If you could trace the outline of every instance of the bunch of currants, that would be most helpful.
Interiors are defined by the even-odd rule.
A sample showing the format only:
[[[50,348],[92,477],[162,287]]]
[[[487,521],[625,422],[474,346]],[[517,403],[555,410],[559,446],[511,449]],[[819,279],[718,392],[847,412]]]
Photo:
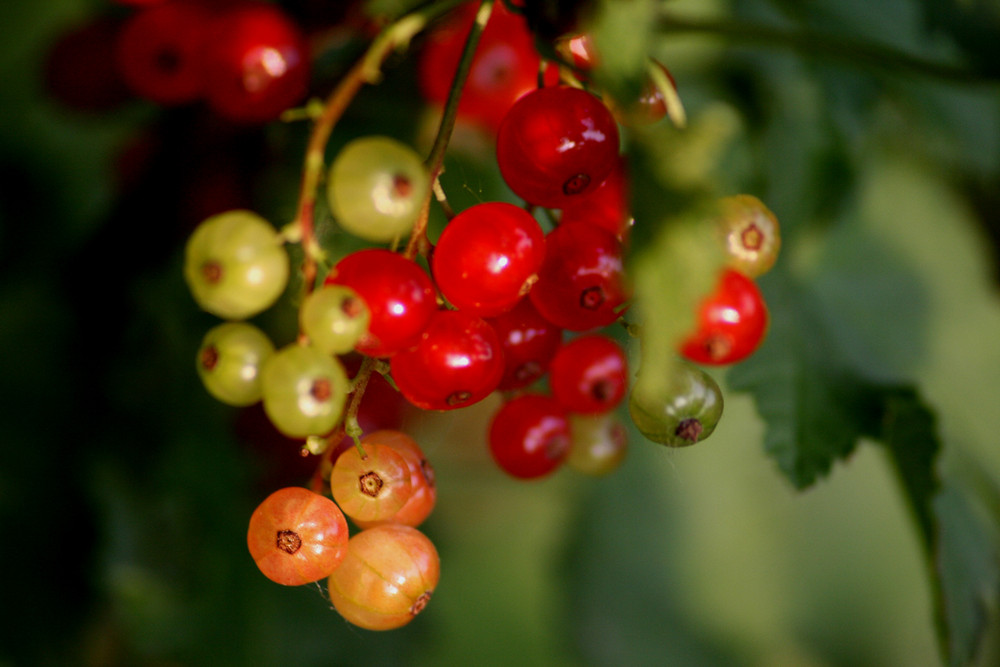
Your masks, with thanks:
[[[251,516],[247,546],[263,574],[280,584],[297,585],[326,579],[332,604],[348,621],[368,629],[390,629],[407,623],[426,606],[438,582],[440,562],[433,544],[418,528],[432,511],[436,497],[433,469],[415,440],[399,430],[361,431],[356,414],[371,374],[383,374],[409,403],[422,410],[449,411],[473,405],[497,391],[504,396],[484,438],[498,468],[517,479],[543,478],[564,464],[591,475],[614,471],[626,453],[625,432],[615,413],[630,392],[629,356],[611,327],[621,322],[631,299],[624,255],[633,221],[629,208],[627,162],[621,154],[619,124],[638,118],[650,123],[667,112],[663,96],[644,95],[646,111],[636,116],[635,105],[610,104],[580,79],[582,68],[543,67],[523,18],[498,3],[469,66],[469,82],[457,108],[459,117],[495,132],[497,168],[513,194],[526,205],[487,200],[452,214],[436,240],[426,237],[427,212],[440,168],[394,138],[367,135],[347,143],[324,170],[323,193],[336,224],[365,243],[305,281],[298,311],[299,337],[279,348],[249,319],[270,308],[287,289],[292,269],[286,243],[301,243],[306,256],[323,259],[331,249],[320,248],[300,219],[280,230],[250,210],[229,211],[204,220],[187,241],[183,275],[198,306],[224,320],[206,334],[197,355],[197,370],[208,392],[224,403],[243,407],[259,402],[278,431],[329,457],[323,488],[284,487],[267,497]],[[730,260],[696,315],[697,325],[676,350],[682,361],[667,395],[630,394],[629,411],[638,429],[652,440],[673,446],[691,445],[710,435],[723,411],[720,388],[699,366],[733,364],[752,354],[765,335],[769,314],[753,279],[772,266],[780,244],[777,220],[759,200],[746,194],[721,200],[717,222],[720,244]],[[427,37],[421,63],[423,89],[430,103],[446,103],[439,76],[456,70],[478,6],[466,3]],[[351,380],[344,366],[345,356],[359,353],[365,359]],[[357,529],[350,537],[347,518]]]

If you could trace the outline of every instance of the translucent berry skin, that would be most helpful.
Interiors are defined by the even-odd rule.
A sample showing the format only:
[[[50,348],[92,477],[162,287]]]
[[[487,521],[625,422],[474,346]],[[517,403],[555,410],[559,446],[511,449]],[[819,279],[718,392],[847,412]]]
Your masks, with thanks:
[[[504,179],[513,192],[533,205],[562,209],[576,198],[593,190],[607,177],[619,157],[619,135],[615,120],[602,101],[584,90],[566,87],[539,88],[520,98],[509,111],[498,131],[496,152],[499,168]]]
[[[307,584],[327,577],[340,565],[347,553],[348,528],[344,515],[331,499],[301,487],[286,487],[271,494],[256,508],[250,518],[247,539],[249,552],[262,573],[276,583],[290,586]]]
[[[313,435],[326,435],[336,426],[342,415],[348,391],[348,382],[343,368],[338,360],[312,346],[292,343],[271,355],[263,365],[261,371],[261,387],[265,411],[278,430],[290,437],[303,438]]]
[[[247,406],[261,400],[260,369],[264,362],[274,351],[274,345],[259,328],[244,322],[226,322],[211,329],[204,337],[197,356],[197,371],[208,392],[219,401],[234,406]]]
[[[583,331],[608,325],[617,319],[627,298],[621,244],[612,232],[592,223],[580,222],[573,225],[560,225],[546,236],[546,256],[538,279],[528,296],[542,315],[559,327],[573,331]]]
[[[435,472],[418,443],[409,436],[399,431],[386,429],[368,433],[360,440],[363,447],[376,443],[388,446],[401,454],[406,461],[410,473],[411,491],[409,499],[397,512],[387,519],[369,522],[355,519],[355,523],[362,528],[367,528],[380,523],[397,523],[417,527],[431,514],[436,503],[436,487]]]
[[[720,208],[719,225],[728,262],[728,266],[751,278],[756,278],[770,270],[776,261],[781,245],[780,227],[777,218],[759,199],[751,195],[742,194],[723,198],[719,203]]]
[[[247,123],[265,122],[276,119],[280,113],[303,99],[306,93],[309,76],[309,54],[308,45],[301,30],[279,6],[267,3],[250,2],[237,4],[220,12],[210,26],[204,53],[204,74],[206,99],[210,107],[226,119]]]
[[[299,311],[300,330],[306,334],[313,345],[330,354],[343,354],[351,351],[359,340],[367,333],[371,315],[365,302],[354,290],[342,285],[326,285],[312,292],[305,298]]]
[[[626,161],[620,158],[610,173],[594,190],[575,199],[563,208],[560,218],[560,225],[573,224],[577,222],[588,222],[607,229],[624,242],[633,223],[629,205],[629,187]]]
[[[448,223],[439,238],[432,257],[432,271],[438,287],[446,299],[458,309],[485,317],[498,315],[509,310],[528,292],[535,281],[545,255],[544,235],[537,221],[522,208],[504,202],[489,202],[473,206],[461,212]]]
[[[503,374],[504,364],[500,342],[494,330],[482,318],[461,311],[441,310],[433,314],[417,345],[394,354],[390,361],[391,374],[401,393],[414,405],[425,410],[449,410],[468,406],[480,401],[496,389]]]
[[[713,378],[701,369],[686,362],[681,361],[667,372],[668,379],[665,389],[652,392],[642,381],[642,370],[629,397],[629,412],[635,426],[647,439],[672,447],[690,446],[709,437],[714,430],[722,416],[724,405],[722,392]]]
[[[249,211],[235,210],[213,216],[200,223],[186,243],[184,274],[195,301],[205,310],[225,319],[245,319],[261,312],[272,305],[283,292],[287,284],[289,273],[289,258],[275,229],[269,222]]]
[[[429,176],[421,158],[412,148],[392,138],[379,136],[366,136],[351,141],[340,151],[330,168],[327,184],[327,199],[340,226],[353,235],[375,242],[387,242],[410,233],[421,209],[421,204],[429,186]]]
[[[357,447],[350,447],[337,458],[331,471],[330,480],[332,495],[345,514],[353,519],[371,522],[380,521],[390,518],[404,506],[409,499],[412,491],[410,470],[404,455],[387,445],[376,441],[369,441],[363,446],[364,457]]]
[[[208,9],[194,2],[171,2],[140,9],[126,21],[118,36],[116,57],[122,77],[128,86],[138,95],[164,105],[177,105],[193,102],[204,93],[206,83],[203,76],[203,51],[211,18]]]
[[[535,307],[530,298],[523,298],[508,312],[487,320],[497,333],[503,351],[504,365],[504,373],[498,386],[500,390],[512,390],[526,387],[538,380],[547,372],[552,359],[562,342],[563,330],[542,316]]]
[[[607,475],[620,467],[627,453],[627,432],[615,414],[588,415],[572,414],[569,417],[572,444],[566,462],[567,466],[580,473],[593,476]]]
[[[490,19],[481,36],[458,107],[459,117],[479,124],[494,133],[509,109],[521,97],[536,88],[541,59],[534,46],[534,39],[522,17],[509,11],[502,2],[495,4]],[[475,18],[476,5],[467,4],[458,8],[450,19],[432,31],[422,49],[418,66],[418,82],[422,93],[427,101],[443,104],[446,100],[451,82],[458,65],[465,40]],[[551,67],[546,74],[553,86],[558,80],[558,71]]]
[[[536,479],[550,474],[564,462],[570,447],[571,439],[567,414],[558,402],[544,394],[521,394],[503,404],[494,415],[489,428],[489,446],[492,457],[499,467],[513,477],[523,479]]]
[[[364,299],[371,313],[368,335],[363,337],[354,348],[358,351],[371,357],[387,357],[418,342],[431,317],[437,310],[436,294],[430,277],[419,265],[397,253],[382,249],[372,248],[351,253],[339,261],[325,279],[325,284],[339,284],[349,286]]]
[[[738,362],[750,356],[759,346],[766,334],[769,316],[762,294],[753,280],[732,269],[726,269],[722,273],[715,289],[699,306],[696,327],[682,342],[680,351],[683,356],[694,362],[709,365],[725,365]]]
[[[426,607],[440,578],[440,559],[432,541],[414,527],[398,524],[384,524],[360,531],[349,540],[345,559],[329,577],[328,586],[331,602],[344,619],[359,627],[370,630],[391,630],[407,624]]]
[[[602,414],[614,409],[623,399],[627,391],[628,377],[627,361],[623,350],[617,342],[603,335],[589,334],[574,339],[562,346],[553,359],[549,371],[550,386],[553,396],[569,412],[584,414]]]

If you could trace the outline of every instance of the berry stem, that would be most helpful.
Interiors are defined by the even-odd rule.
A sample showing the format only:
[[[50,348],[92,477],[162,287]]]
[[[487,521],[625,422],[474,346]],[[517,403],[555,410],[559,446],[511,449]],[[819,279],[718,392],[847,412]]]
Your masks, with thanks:
[[[447,98],[436,137],[425,163],[428,167],[431,183],[439,187],[438,178],[443,170],[445,152],[453,131],[457,117],[459,101],[482,33],[491,15],[495,0],[483,0],[466,40]],[[430,200],[436,188],[432,187],[428,190],[405,252],[405,256],[411,259],[415,257],[421,247],[426,247],[426,230],[429,218]]]
[[[357,418],[361,401],[373,372],[378,362],[373,357],[365,357],[357,373],[352,381],[351,392],[351,400],[347,408],[344,420],[344,432],[353,439],[356,447],[361,457],[365,458],[365,451],[360,442],[360,438],[363,433]]]

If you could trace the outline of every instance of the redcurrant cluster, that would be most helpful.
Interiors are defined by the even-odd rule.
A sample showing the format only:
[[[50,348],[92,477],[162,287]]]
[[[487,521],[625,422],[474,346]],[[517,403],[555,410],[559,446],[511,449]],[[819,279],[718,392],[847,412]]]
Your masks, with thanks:
[[[258,123],[276,119],[280,113],[303,99],[307,92],[311,57],[303,31],[278,5],[254,0],[222,1],[216,0],[162,0],[143,2],[121,0],[122,4],[135,5],[134,11],[122,24],[116,36],[116,61],[123,80],[135,94],[166,106],[187,104],[202,100],[222,118],[241,123]]]
[[[615,416],[631,385],[626,351],[609,327],[622,322],[630,297],[624,259],[630,227],[629,180],[618,132],[629,116],[581,83],[579,68],[550,67],[558,78],[539,87],[535,75],[542,64],[522,18],[498,4],[484,30],[473,5],[464,5],[426,41],[421,76],[430,102],[444,100],[431,68],[449,77],[466,54],[464,35],[481,29],[481,47],[472,58],[468,86],[455,111],[495,132],[496,164],[507,186],[525,205],[486,200],[453,214],[439,181],[442,152],[423,160],[410,146],[385,136],[365,136],[346,143],[326,169],[322,155],[336,116],[332,111],[318,119],[306,158],[297,219],[279,231],[255,213],[237,209],[205,219],[188,239],[183,273],[200,307],[226,320],[206,333],[197,357],[197,369],[209,393],[225,403],[243,407],[260,402],[274,428],[326,460],[312,489],[288,486],[270,495],[253,514],[248,533],[249,550],[263,573],[280,584],[295,585],[326,579],[333,606],[349,621],[371,630],[399,627],[425,607],[439,579],[439,555],[418,528],[435,507],[434,473],[418,443],[397,429],[363,432],[358,411],[370,380],[384,375],[410,404],[422,410],[448,411],[470,406],[499,390],[504,399],[484,436],[496,465],[512,477],[526,480],[549,475],[564,463],[591,475],[615,470],[625,456],[625,429]],[[719,238],[729,260],[716,289],[700,306],[697,326],[677,349],[680,361],[667,394],[632,391],[628,408],[637,427],[650,439],[674,446],[690,445],[710,435],[723,410],[719,387],[698,365],[735,364],[756,350],[767,329],[767,310],[753,279],[772,266],[780,244],[777,221],[758,199],[743,194],[720,201]],[[286,243],[301,243],[305,257],[297,339],[279,348],[249,319],[271,307],[287,289],[292,271]],[[313,232],[314,201],[321,192],[338,227],[365,242],[321,271],[334,249],[321,247]],[[433,243],[426,232],[433,193],[450,219]],[[347,78],[326,109],[342,108],[362,80]],[[358,353],[363,360],[351,377],[344,365]],[[358,530],[349,538],[348,517]]]

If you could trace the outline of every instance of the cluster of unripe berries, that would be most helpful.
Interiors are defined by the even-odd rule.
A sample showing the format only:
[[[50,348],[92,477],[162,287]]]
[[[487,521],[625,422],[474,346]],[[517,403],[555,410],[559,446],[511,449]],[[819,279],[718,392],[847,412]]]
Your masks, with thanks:
[[[483,201],[452,216],[435,242],[411,243],[405,253],[385,247],[423,232],[432,175],[413,148],[384,136],[363,137],[346,144],[326,171],[325,195],[338,226],[372,245],[342,256],[315,285],[307,285],[298,311],[300,338],[279,349],[248,319],[271,307],[286,290],[291,269],[285,242],[299,239],[249,211],[232,211],[204,220],[187,242],[184,271],[193,296],[202,308],[226,320],[208,332],[198,353],[198,371],[208,391],[221,401],[241,407],[259,402],[276,429],[319,452],[357,425],[348,400],[364,392],[365,372],[384,372],[408,401],[422,410],[446,411],[473,405],[498,390],[505,396],[485,436],[495,463],[512,477],[527,479],[547,476],[564,463],[592,475],[613,471],[625,454],[625,436],[614,412],[630,391],[626,351],[605,328],[619,322],[630,300],[623,255],[632,221],[628,203],[628,175],[620,152],[618,119],[603,99],[582,88],[557,83],[537,88],[538,57],[519,18],[497,6],[497,23],[488,24],[478,58],[504,43],[523,65],[505,68],[506,78],[476,74],[483,62],[475,59],[460,113],[496,130],[496,160],[506,184],[527,206]],[[438,581],[439,563],[433,545],[417,528],[434,507],[434,475],[418,444],[400,431],[381,430],[361,436],[352,447],[338,448],[329,473],[330,498],[309,489],[293,487],[276,491],[253,513],[248,534],[249,549],[261,570],[276,582],[292,585],[327,579],[332,603],[345,618],[365,628],[386,629],[404,624],[425,606]],[[698,325],[677,351],[694,364],[731,364],[751,355],[765,335],[768,311],[752,279],[771,267],[779,246],[777,221],[757,199],[743,195],[721,201],[718,231],[731,261],[697,315]],[[718,386],[696,365],[683,363],[667,396],[632,395],[628,407],[639,430],[655,441],[678,447],[709,436],[723,409]],[[458,58],[451,23],[426,42],[425,62],[440,63],[446,81]],[[341,358],[356,351],[373,361],[350,381]],[[547,233],[532,212],[547,208],[554,223]],[[430,101],[437,100],[432,77],[425,77]],[[345,514],[360,530],[349,540]],[[461,13],[459,22],[467,32],[469,17]]]

